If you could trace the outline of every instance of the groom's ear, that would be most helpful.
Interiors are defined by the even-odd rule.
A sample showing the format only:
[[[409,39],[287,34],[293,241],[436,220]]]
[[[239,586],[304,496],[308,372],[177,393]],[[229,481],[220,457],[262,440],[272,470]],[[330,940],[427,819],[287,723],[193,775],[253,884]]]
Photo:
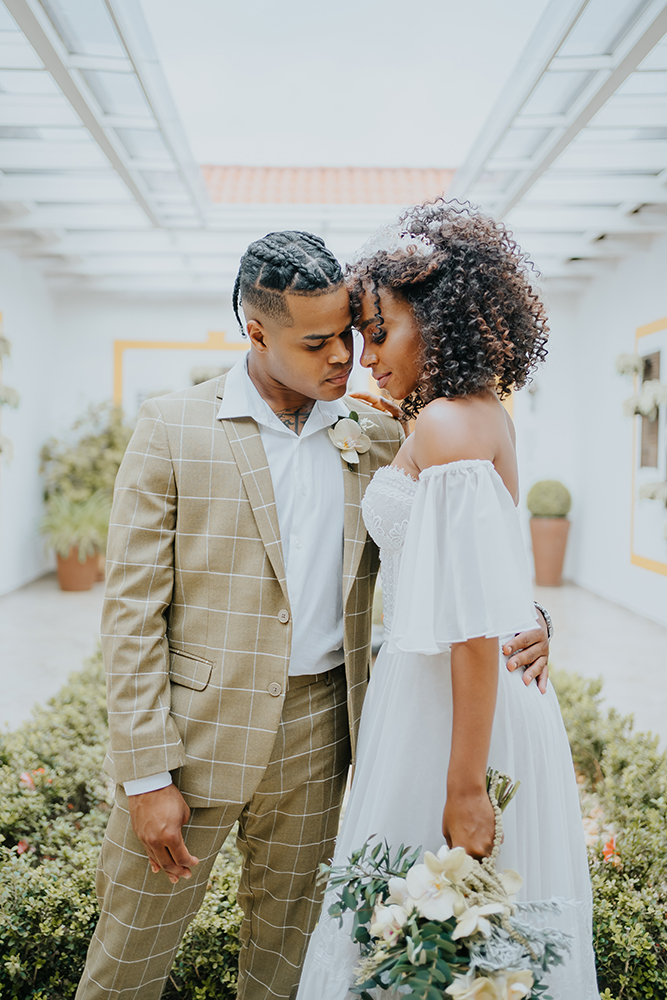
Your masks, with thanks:
[[[247,323],[246,329],[247,335],[251,342],[252,347],[260,353],[264,353],[267,349],[267,334],[261,322],[256,319],[250,319]]]

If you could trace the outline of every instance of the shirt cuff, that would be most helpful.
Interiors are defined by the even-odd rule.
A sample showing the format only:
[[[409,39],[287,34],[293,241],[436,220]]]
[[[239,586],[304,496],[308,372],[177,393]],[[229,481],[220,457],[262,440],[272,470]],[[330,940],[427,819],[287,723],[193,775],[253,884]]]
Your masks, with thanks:
[[[147,793],[153,791],[169,786],[172,782],[171,772],[167,771],[141,778],[125,781],[123,784],[126,795],[130,796]]]

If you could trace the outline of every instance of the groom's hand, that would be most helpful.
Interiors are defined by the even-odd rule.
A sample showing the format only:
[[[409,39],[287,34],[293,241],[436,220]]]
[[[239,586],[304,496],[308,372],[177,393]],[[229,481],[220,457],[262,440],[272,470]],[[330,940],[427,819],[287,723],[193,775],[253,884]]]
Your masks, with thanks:
[[[537,679],[538,687],[542,694],[546,693],[548,677],[549,641],[546,622],[538,609],[540,624],[534,629],[519,634],[503,645],[503,653],[510,657],[507,664],[508,670],[512,671],[524,667],[523,681],[528,686],[533,680]]]
[[[182,834],[182,827],[190,818],[190,809],[176,786],[172,784],[166,787],[143,794],[128,796],[129,810],[133,830],[141,841],[147,853],[153,873],[158,873],[161,869],[167,874],[172,884],[176,884],[180,877],[190,878],[192,873],[191,869],[200,862],[188,852]]]

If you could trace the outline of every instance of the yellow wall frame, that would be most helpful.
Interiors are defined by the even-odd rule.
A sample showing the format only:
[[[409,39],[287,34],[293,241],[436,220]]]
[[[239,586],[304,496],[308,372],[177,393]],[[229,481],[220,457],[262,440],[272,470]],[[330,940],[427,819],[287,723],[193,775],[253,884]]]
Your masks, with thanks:
[[[249,349],[247,343],[237,341],[233,342],[227,341],[225,332],[213,331],[208,333],[207,340],[203,342],[193,341],[176,342],[172,341],[114,340],[113,345],[114,356],[113,379],[113,400],[116,405],[122,405],[123,393],[123,365],[124,355],[127,350],[145,349],[166,350],[217,350],[228,351]]]
[[[633,440],[633,465],[632,488],[632,513],[631,536],[631,563],[642,568],[667,576],[667,563],[654,560],[639,555],[634,552],[635,499],[636,495],[635,485],[637,456],[637,434],[635,429]],[[636,330],[635,343],[635,353],[639,354],[640,338],[667,329],[667,316],[652,323],[641,326]]]

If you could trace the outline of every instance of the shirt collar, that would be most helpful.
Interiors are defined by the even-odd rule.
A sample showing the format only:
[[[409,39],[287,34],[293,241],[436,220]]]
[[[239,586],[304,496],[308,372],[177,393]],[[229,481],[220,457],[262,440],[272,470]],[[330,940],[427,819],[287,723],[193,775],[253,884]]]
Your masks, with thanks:
[[[294,433],[282,423],[260,394],[250,378],[247,368],[248,353],[227,373],[223,398],[217,415],[218,419],[230,419],[244,417],[251,417],[259,424],[274,430],[290,434]],[[321,429],[332,426],[339,417],[347,417],[349,412],[343,398],[332,401],[316,401],[300,437],[308,436]]]

